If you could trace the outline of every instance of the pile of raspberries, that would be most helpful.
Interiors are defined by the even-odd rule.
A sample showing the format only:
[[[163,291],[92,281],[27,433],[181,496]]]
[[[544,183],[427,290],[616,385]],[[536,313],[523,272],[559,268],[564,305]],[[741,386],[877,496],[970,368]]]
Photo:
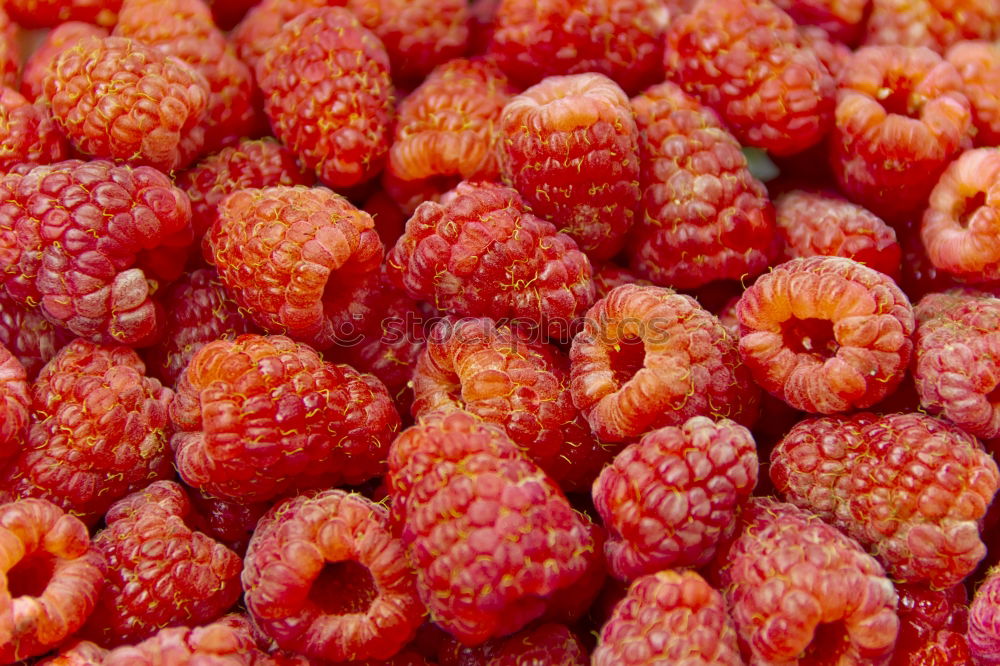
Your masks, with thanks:
[[[1000,1],[978,0],[2,0],[0,21],[0,663],[46,666],[794,666],[1000,665],[1000,323]]]

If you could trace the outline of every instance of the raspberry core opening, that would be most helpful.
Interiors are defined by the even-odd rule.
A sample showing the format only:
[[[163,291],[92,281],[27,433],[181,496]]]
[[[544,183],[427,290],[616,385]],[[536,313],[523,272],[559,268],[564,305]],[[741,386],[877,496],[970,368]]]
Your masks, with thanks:
[[[367,612],[372,602],[378,595],[378,589],[374,579],[368,568],[356,561],[347,560],[338,562],[327,562],[313,582],[309,592],[309,599],[325,613],[331,615],[340,615]]]
[[[877,97],[882,106],[887,113],[917,119],[919,118],[921,109],[913,103],[909,90],[904,87],[893,86],[888,84],[879,89]]]
[[[839,347],[834,334],[833,325],[828,319],[810,318],[800,319],[794,317],[783,323],[783,335],[785,346],[798,354],[812,354],[824,359],[835,356]]]
[[[843,621],[818,624],[814,630],[813,639],[803,653],[802,661],[806,663],[839,663],[838,657],[842,656],[850,645],[850,639]]]
[[[959,225],[964,229],[968,228],[971,219],[979,209],[987,203],[987,194],[983,191],[978,191],[973,196],[965,198],[957,202],[957,208],[956,217]]]
[[[43,551],[26,555],[13,567],[7,573],[8,590],[11,598],[27,597],[41,597],[51,580],[55,571],[56,557]]]
[[[638,371],[644,367],[645,359],[645,345],[641,338],[630,335],[622,338],[615,344],[609,347],[608,353],[610,366],[615,380],[619,385],[627,383]]]

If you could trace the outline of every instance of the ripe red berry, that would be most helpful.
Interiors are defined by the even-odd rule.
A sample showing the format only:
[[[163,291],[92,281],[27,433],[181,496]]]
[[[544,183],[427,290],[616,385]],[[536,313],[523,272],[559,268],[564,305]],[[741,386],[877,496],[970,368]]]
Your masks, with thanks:
[[[0,166],[0,173],[12,170],[15,166],[25,164],[47,164],[62,160],[66,157],[67,145],[52,119],[46,107],[42,104],[32,104],[15,90],[5,87],[0,89]]]
[[[96,664],[103,664],[108,650],[90,641],[84,640],[71,640],[61,646],[55,654],[37,662],[37,666],[92,666]]]
[[[775,0],[775,4],[787,12],[799,26],[818,26],[834,40],[848,44],[855,44],[860,37],[864,27],[869,0]]]
[[[63,347],[77,337],[68,330],[54,325],[44,317],[40,309],[28,307],[18,303],[4,291],[0,290],[0,344],[4,345],[19,361],[24,367],[28,379],[33,381],[42,367]]]
[[[0,343],[0,460],[8,459],[19,452],[28,426],[31,398],[25,368],[6,346]]]
[[[968,615],[968,593],[964,585],[957,585],[942,589],[936,589],[925,585],[896,583],[896,588],[899,598],[900,633],[890,666],[973,666],[966,636]]]
[[[579,639],[564,625],[547,623],[530,630],[526,629],[505,639],[495,652],[490,657],[485,666],[524,666],[528,664],[558,664],[562,666],[588,666],[590,663],[586,649]]]
[[[189,489],[188,493],[194,510],[189,518],[189,525],[227,547],[241,557],[245,555],[249,541],[259,520],[271,508],[272,503],[267,501],[243,503],[215,497],[201,490]]]
[[[134,645],[122,646],[110,651],[101,662],[101,666],[159,666],[168,664],[176,666],[252,666],[271,663],[270,657],[257,648],[254,638],[248,630],[222,621],[198,627],[170,627],[162,629],[148,639]]]
[[[55,61],[61,51],[89,37],[105,38],[109,35],[108,29],[92,24],[80,21],[66,21],[48,31],[40,44],[26,59],[22,73],[20,92],[29,100],[40,100],[44,94],[44,79],[49,68]]]
[[[995,666],[1000,663],[1000,612],[1000,570],[994,568],[989,571],[985,579],[978,587],[969,609],[967,640],[973,661],[978,666]]]
[[[951,0],[872,0],[866,24],[865,44],[901,45],[927,47],[942,53],[950,46],[963,39],[981,39],[990,40],[1000,37],[1000,6],[991,0],[962,0],[958,3]]]
[[[953,45],[946,53],[946,60],[956,68],[964,84],[964,91],[970,102],[975,133],[973,137],[975,145],[987,147],[1000,145],[1000,45],[986,41],[961,41]]]
[[[11,87],[16,86],[20,62],[17,25],[10,18],[4,8],[0,6],[0,85]]]
[[[54,28],[66,21],[82,21],[108,27],[115,23],[122,0],[7,0],[4,4],[6,10],[14,21],[26,28]]]

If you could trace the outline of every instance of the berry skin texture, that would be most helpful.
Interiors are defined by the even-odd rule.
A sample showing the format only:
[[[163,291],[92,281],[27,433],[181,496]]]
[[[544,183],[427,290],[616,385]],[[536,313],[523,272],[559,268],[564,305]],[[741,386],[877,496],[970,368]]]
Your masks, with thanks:
[[[7,0],[3,6],[13,21],[26,28],[54,28],[66,21],[81,21],[107,27],[115,23],[118,11],[122,4],[122,0]]]
[[[50,502],[39,499],[24,499],[0,505],[0,550],[3,590],[0,594],[0,660],[9,663],[48,652],[77,631],[93,610],[104,581],[104,561],[92,543],[85,525]]]
[[[610,534],[604,546],[609,573],[627,582],[668,568],[697,567],[710,563],[718,544],[732,536],[737,525],[737,512],[756,486],[758,467],[755,443],[749,430],[729,420],[714,421],[697,415],[678,427],[665,427],[648,433],[619,453],[611,464],[603,469],[593,486],[594,504]]]
[[[174,481],[159,481],[112,504],[105,518],[106,528],[97,533],[93,542],[108,564],[105,585],[95,610],[81,634],[107,647],[138,642],[150,637],[163,627],[187,624],[202,625],[217,619],[238,601],[241,591],[239,579],[243,564],[237,554],[200,532],[192,531],[184,521],[191,519],[192,505],[182,486]]]
[[[634,224],[640,198],[639,179],[638,131],[626,95],[618,85],[603,74],[588,73],[579,75],[549,77],[515,97],[504,107],[499,124],[500,168],[504,181],[517,189],[533,213],[550,221],[576,241],[582,251],[593,260],[606,260],[617,254],[624,244],[625,235]]]
[[[338,341],[332,318],[338,313],[328,311],[327,305],[339,295],[339,290],[358,282],[378,267],[383,257],[383,249],[371,217],[340,195],[324,187],[275,186],[241,189],[225,197],[219,204],[217,216],[203,243],[206,259],[216,266],[222,283],[255,324],[267,331],[292,337],[320,349],[329,348]]]
[[[0,460],[7,459],[19,452],[29,421],[29,413],[31,405],[31,398],[25,368],[6,346],[0,345],[0,417]]]
[[[523,324],[537,326],[545,336],[563,339],[569,335],[570,326],[594,301],[591,264],[572,238],[556,231],[555,226],[530,214],[516,190],[490,183],[463,182],[447,195],[443,203],[427,202],[421,204],[407,223],[405,232],[387,256],[388,274],[413,298],[430,302],[442,313],[473,317],[488,316],[498,320],[511,319]]]
[[[969,609],[967,640],[973,661],[976,666],[1000,666],[1000,570],[994,568],[989,571],[984,581],[979,585]]]
[[[101,666],[209,666],[255,666],[272,663],[271,658],[257,648],[254,638],[249,631],[221,620],[214,623],[199,627],[170,627],[162,629],[149,638],[137,644],[122,646],[110,651],[104,658]]]
[[[170,414],[177,431],[172,440],[178,471],[187,484],[221,498],[249,502],[270,499],[288,490],[362,483],[383,473],[388,447],[401,423],[386,389],[375,377],[359,373],[348,366],[324,362],[317,352],[286,337],[245,334],[233,340],[218,340],[205,345],[195,354],[178,383]]]
[[[67,151],[67,146],[44,106],[31,103],[17,92],[9,88],[0,88],[0,172],[6,172],[21,164],[47,164],[65,159]]]
[[[124,37],[87,37],[60,52],[43,80],[44,97],[49,101],[55,122],[80,152],[98,158],[151,166],[165,172],[186,167],[198,155],[204,144],[204,131],[201,126],[209,98],[209,88],[203,76],[187,64],[165,55],[153,47]]]
[[[720,577],[726,600],[736,626],[741,647],[751,652],[754,664],[791,663],[884,664],[893,650],[899,628],[896,592],[879,563],[855,542],[811,513],[770,498],[753,498],[742,514],[745,527],[721,558]]]
[[[841,72],[838,84],[835,126],[830,138],[829,159],[840,190],[852,200],[892,224],[906,219],[922,210],[928,194],[949,162],[964,148],[971,144],[971,108],[961,78],[955,68],[929,49],[899,46],[864,47],[854,52]]]
[[[818,143],[829,130],[833,120],[835,81],[813,51],[804,47],[793,20],[769,0],[699,0],[690,13],[679,16],[667,30],[664,60],[667,80],[679,82],[685,90],[716,111],[741,143],[761,148],[780,156],[798,153]]]
[[[20,91],[30,101],[42,100],[44,93],[44,80],[47,71],[62,51],[88,37],[104,38],[108,36],[108,30],[96,25],[80,21],[67,21],[51,29],[38,47],[26,60],[23,68]]]
[[[199,490],[190,490],[189,494],[193,509],[189,522],[191,526],[243,557],[246,552],[250,538],[259,520],[273,505],[269,502],[242,503],[215,497]]]
[[[525,630],[505,639],[492,656],[486,661],[485,666],[520,666],[550,664],[558,664],[562,666],[589,666],[590,662],[588,658],[586,649],[577,637],[564,625],[552,623],[545,623],[532,630]]]
[[[103,664],[108,650],[90,641],[82,640],[72,640],[68,643],[63,645],[56,654],[37,662],[37,666],[93,666],[97,664]]]
[[[417,574],[417,589],[434,622],[470,647],[516,631],[543,614],[558,595],[569,592],[587,578],[597,556],[593,529],[570,505],[556,484],[525,456],[501,428],[461,411],[429,414],[399,436],[390,448],[388,482],[392,503],[392,516]]]
[[[964,152],[946,168],[930,195],[930,200],[920,227],[920,236],[928,257],[934,266],[964,282],[984,282],[1000,280],[1000,148],[981,148]]]
[[[163,173],[149,167],[118,166],[103,160],[89,161],[69,160],[5,175],[0,182],[0,217],[6,220],[0,228],[0,256],[8,270],[0,281],[17,303],[39,307],[47,319],[93,341],[141,346],[152,342],[161,331],[163,314],[153,295],[159,287],[179,276],[192,239],[189,201]]]
[[[0,501],[37,497],[51,501],[90,526],[96,524],[115,501],[153,482],[173,476],[172,461],[167,444],[169,436],[168,406],[174,393],[146,375],[142,362],[132,349],[119,346],[102,346],[78,338],[62,349],[41,371],[31,387],[33,419],[22,452],[3,472],[0,481]]]
[[[628,241],[629,266],[641,276],[663,286],[689,290],[719,279],[742,279],[760,274],[769,264],[769,254],[774,238],[774,212],[763,185],[752,176],[740,145],[711,110],[669,81],[650,87],[630,101],[639,131],[641,202],[637,219]]]
[[[974,137],[974,145],[986,147],[1000,145],[1000,45],[983,41],[962,41],[953,45],[946,53],[946,60],[956,68],[964,84],[964,91],[970,101],[975,132]]]
[[[342,7],[324,7],[304,12],[286,24],[270,43],[269,49],[256,68],[257,81],[264,95],[264,108],[277,138],[298,156],[306,168],[314,170],[323,184],[336,188],[358,185],[376,176],[383,166],[389,147],[394,109],[388,55],[378,37],[361,25],[353,14]]]
[[[425,612],[416,590],[416,576],[407,559],[402,541],[391,534],[387,510],[362,496],[335,489],[312,495],[301,495],[278,505],[262,518],[251,540],[245,562],[243,581],[247,608],[255,624],[281,647],[312,658],[352,662],[370,658],[389,659],[413,638]]]
[[[890,666],[973,666],[966,636],[968,614],[968,593],[964,585],[957,585],[939,590],[924,585],[895,583],[899,599],[900,632]]]
[[[592,666],[628,666],[659,663],[682,664],[686,666],[742,666],[736,632],[721,595],[696,572],[689,570],[662,570],[642,576],[631,584],[624,599],[617,604],[608,620],[601,629],[597,646],[592,656]]]
[[[815,26],[823,30],[832,40],[853,45],[859,38],[864,27],[865,14],[870,0],[775,0],[775,4],[785,11],[800,26]]]
[[[872,0],[870,12],[866,24],[865,44],[882,44],[927,47],[942,54],[957,41],[978,39],[991,40],[1000,37],[1000,6],[991,0],[962,0],[958,3],[951,0]]]
[[[915,307],[918,324],[915,337],[915,359],[913,375],[921,406],[931,414],[943,417],[980,439],[989,440],[1000,437],[1000,406],[996,399],[1000,385],[1000,298],[983,295],[950,292],[943,294],[928,294]]]
[[[659,287],[624,285],[614,289],[587,312],[583,329],[574,338],[571,351],[571,391],[574,404],[581,410],[599,439],[610,442],[628,441],[657,428],[682,424],[694,415],[728,418],[748,426],[756,418],[759,396],[745,367],[741,365],[735,343],[717,318],[699,306],[693,298]]]
[[[915,322],[911,304],[891,278],[853,260],[839,257],[815,256],[787,261],[762,276],[742,294],[736,309],[740,327],[739,352],[757,384],[796,409],[825,415],[873,405],[893,392],[905,375],[912,353]]]
[[[771,452],[770,477],[776,489],[790,501],[836,526],[871,551],[895,579],[910,582],[927,582],[938,589],[959,583],[974,570],[987,551],[980,538],[980,523],[1000,484],[997,465],[976,439],[955,426],[918,412],[880,416],[862,412],[849,417],[823,417],[801,421],[792,428]]]
[[[77,337],[66,329],[55,326],[44,317],[39,308],[30,308],[17,303],[5,292],[0,289],[0,345],[4,345],[22,364],[29,380],[33,381],[43,366],[64,346]]]

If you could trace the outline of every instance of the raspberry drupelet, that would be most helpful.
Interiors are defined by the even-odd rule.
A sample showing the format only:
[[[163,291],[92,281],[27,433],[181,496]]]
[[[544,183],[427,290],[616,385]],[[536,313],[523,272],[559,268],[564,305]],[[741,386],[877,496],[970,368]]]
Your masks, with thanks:
[[[94,608],[103,585],[105,564],[101,555],[91,542],[86,526],[82,522],[51,503],[40,499],[24,499],[0,505],[0,547],[2,591],[0,595],[0,660],[7,663],[43,654],[56,647],[80,628]]]
[[[716,114],[670,81],[649,88],[630,101],[639,131],[641,200],[635,226],[630,233],[627,250],[629,266],[641,276],[660,285],[689,290],[721,279],[741,279],[758,275],[767,267],[774,238],[774,212],[763,185],[753,177],[738,141],[725,128]]]
[[[990,0],[893,0],[871,0],[871,5],[865,26],[864,44],[898,45],[926,47],[941,53],[960,40],[990,40],[1000,37],[1000,5]]]
[[[652,285],[650,281],[642,278],[630,270],[613,263],[607,262],[595,266],[593,278],[597,298],[600,299],[606,296],[614,288],[625,284]]]
[[[974,141],[976,146],[987,147],[1000,145],[1000,44],[984,41],[962,41],[953,45],[946,53],[946,60],[956,68],[964,84],[964,91],[971,104],[973,124],[975,128]]]
[[[743,293],[736,308],[740,326],[739,353],[758,384],[764,389],[799,410],[827,414],[872,406],[891,393],[904,377],[912,355],[915,321],[911,304],[891,278],[853,260],[840,257],[816,256],[789,260],[761,277]]]
[[[189,525],[230,549],[242,558],[245,554],[251,537],[260,518],[272,507],[272,502],[266,501],[245,503],[215,497],[201,490],[188,489],[193,511],[189,518]]]
[[[609,260],[623,247],[626,234],[634,224],[640,200],[639,176],[638,131],[627,97],[620,87],[606,76],[594,73],[549,77],[515,97],[505,106],[500,117],[498,149],[503,180],[517,189],[533,213],[552,222],[561,231],[567,233],[592,260]]]
[[[249,502],[273,498],[288,490],[361,483],[383,473],[388,448],[401,422],[386,388],[375,377],[359,373],[348,366],[324,362],[316,351],[287,337],[246,334],[231,340],[218,340],[205,345],[193,357],[177,384],[177,395],[169,411],[177,431],[171,442],[179,473],[187,484],[225,499]]]
[[[597,646],[592,655],[592,666],[637,666],[646,664],[665,663],[691,665],[742,666],[735,628],[720,593],[713,588],[695,571],[667,569],[644,575],[631,584],[625,597],[615,607],[610,617],[600,630]]]
[[[966,636],[968,620],[968,593],[964,585],[957,585],[941,589],[936,589],[925,585],[895,583],[899,599],[900,632],[890,666],[973,666]]]
[[[15,90],[5,87],[0,89],[0,173],[6,173],[16,166],[23,164],[47,164],[65,159],[67,152],[67,145],[44,105],[31,103]]]
[[[27,99],[34,101],[42,99],[44,94],[44,79],[49,68],[63,50],[88,37],[105,38],[109,33],[107,29],[93,24],[80,21],[68,21],[60,24],[47,32],[44,39],[34,52],[29,55],[25,62],[22,74],[20,90]]]
[[[301,495],[278,504],[262,518],[249,544],[243,575],[246,606],[255,624],[280,647],[317,659],[352,662],[367,659],[389,659],[413,638],[426,612],[417,594],[416,575],[410,565],[402,542],[391,534],[387,509],[357,494],[336,489]]]
[[[60,646],[58,652],[37,662],[37,666],[93,666],[97,664],[102,665],[109,650],[87,640],[72,640]]]
[[[975,666],[997,666],[1000,662],[1000,569],[993,568],[989,571],[985,579],[977,589],[969,609],[967,636],[969,649]]]
[[[7,347],[0,343],[0,461],[10,458],[19,452],[29,421],[29,411],[31,407],[31,400],[26,369]]]
[[[545,623],[533,629],[526,629],[502,640],[502,644],[490,656],[484,666],[523,666],[531,664],[558,664],[562,666],[589,666],[590,662],[586,648],[570,629],[561,624]]]
[[[951,424],[917,412],[879,416],[861,411],[849,417],[821,417],[798,422],[771,452],[770,476],[775,488],[791,502],[815,513],[870,549],[895,579],[911,582],[927,582],[935,587],[946,587],[960,582],[975,569],[987,552],[980,538],[980,524],[1000,484],[997,465],[976,438]]]
[[[694,415],[728,418],[748,426],[756,419],[759,395],[747,369],[741,364],[735,342],[716,317],[705,310],[692,298],[662,287],[624,285],[614,289],[590,309],[584,320],[584,328],[574,338],[571,351],[571,391],[574,404],[581,410],[600,439],[611,442],[627,441],[657,428],[681,424]]]
[[[110,651],[104,656],[101,666],[162,666],[168,664],[172,666],[257,666],[275,663],[269,656],[257,648],[255,640],[248,628],[236,626],[221,620],[201,627],[170,627],[162,629],[148,639],[134,645],[121,646]]]
[[[217,216],[202,243],[206,259],[216,266],[222,283],[255,324],[272,333],[284,334],[320,349],[329,348],[338,341],[333,319],[340,313],[328,310],[337,300],[341,290],[359,282],[378,267],[383,257],[383,249],[370,215],[358,209],[344,197],[324,187],[274,186],[240,189],[227,196],[219,203]]]

